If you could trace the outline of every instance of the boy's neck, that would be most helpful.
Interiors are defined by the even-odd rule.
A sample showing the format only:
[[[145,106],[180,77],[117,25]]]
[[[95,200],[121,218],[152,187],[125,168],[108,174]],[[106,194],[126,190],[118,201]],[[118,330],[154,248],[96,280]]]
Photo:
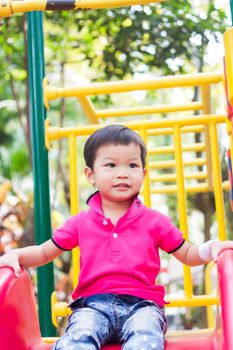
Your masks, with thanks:
[[[102,208],[104,215],[106,218],[110,218],[111,222],[115,225],[120,218],[121,217],[127,212],[132,203],[132,199],[128,200],[130,201],[120,202],[114,202],[106,201],[106,200],[102,198]]]

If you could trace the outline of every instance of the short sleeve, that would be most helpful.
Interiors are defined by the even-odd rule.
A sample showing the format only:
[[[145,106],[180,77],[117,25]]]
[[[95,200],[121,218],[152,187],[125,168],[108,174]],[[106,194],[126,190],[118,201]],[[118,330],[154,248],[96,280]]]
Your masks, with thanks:
[[[162,220],[162,224],[160,227],[160,237],[158,242],[158,246],[162,249],[168,253],[172,253],[179,249],[183,244],[184,244],[185,240],[181,231],[171,222],[170,218],[164,215],[163,216]]]
[[[78,246],[79,242],[78,237],[78,226],[79,219],[78,215],[76,215],[67,220],[62,226],[55,229],[52,236],[52,240],[55,245],[59,248],[63,250],[70,250],[77,246]]]

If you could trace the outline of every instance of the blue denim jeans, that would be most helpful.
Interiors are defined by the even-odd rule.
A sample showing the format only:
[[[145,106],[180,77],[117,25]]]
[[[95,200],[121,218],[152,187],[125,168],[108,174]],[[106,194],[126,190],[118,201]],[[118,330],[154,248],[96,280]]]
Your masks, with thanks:
[[[68,320],[68,325],[64,335],[55,344],[53,350],[99,350],[103,344],[121,342],[123,350],[164,350],[164,335],[166,331],[166,320],[164,310],[152,301],[128,295],[104,294],[97,294],[92,296],[83,298],[79,298],[69,305],[73,311]]]

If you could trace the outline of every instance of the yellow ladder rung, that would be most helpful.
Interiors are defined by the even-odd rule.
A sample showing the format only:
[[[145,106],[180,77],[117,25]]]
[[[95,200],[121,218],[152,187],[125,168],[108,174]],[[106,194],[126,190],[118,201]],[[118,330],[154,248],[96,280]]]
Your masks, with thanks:
[[[173,145],[169,146],[157,147],[154,149],[148,150],[148,155],[165,154],[167,154],[174,153],[174,149],[175,150]],[[204,151],[205,149],[205,144],[203,143],[195,143],[197,144],[189,145],[183,145],[182,147],[182,151],[185,152],[197,152]]]
[[[131,107],[118,109],[116,108],[97,110],[96,111],[95,115],[99,118],[105,118],[119,117],[128,116],[143,115],[152,114],[167,113],[171,112],[192,111],[198,111],[203,109],[203,107],[201,103],[197,102],[192,102],[192,103],[180,105],[163,105],[147,106]]]
[[[150,176],[150,181],[153,182],[170,182],[178,180],[176,174],[161,174],[154,176]],[[185,179],[189,179],[204,180],[207,178],[207,174],[203,172],[197,172],[195,173],[185,173],[184,176]]]
[[[174,168],[176,167],[176,163],[175,160],[169,160],[165,161],[149,162],[149,168],[153,169],[170,168]],[[204,158],[194,158],[192,159],[183,161],[183,165],[186,166],[196,166],[205,165],[207,162],[208,161]]]
[[[149,129],[147,132],[148,136],[153,136],[160,135],[158,136],[164,135],[168,135],[173,134],[173,128],[171,127],[166,127],[168,128],[163,128]],[[184,133],[200,133],[204,131],[204,127],[203,125],[199,125],[195,126],[195,125],[193,126],[185,126],[181,128],[181,132]]]
[[[206,183],[199,183],[195,185],[186,185],[185,188],[185,192],[188,193],[207,192],[213,192],[213,189],[209,188],[208,184]],[[152,188],[151,190],[151,194],[172,194],[177,193],[178,189],[179,188],[175,185],[165,185],[156,188]],[[226,181],[222,183],[222,188],[224,191],[228,191],[230,189],[230,185],[229,181]]]

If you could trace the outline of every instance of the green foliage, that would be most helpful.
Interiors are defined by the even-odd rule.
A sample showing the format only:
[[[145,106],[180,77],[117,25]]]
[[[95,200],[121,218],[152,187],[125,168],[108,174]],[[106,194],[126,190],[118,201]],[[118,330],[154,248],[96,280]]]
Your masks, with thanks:
[[[22,141],[22,147],[15,149],[15,141],[16,135],[22,135],[22,132],[27,133],[28,128],[27,123],[27,108],[26,85],[27,69],[26,64],[27,64],[25,48],[25,33],[24,29],[25,23],[25,17],[14,16],[14,17],[3,19],[0,28],[0,60],[1,64],[0,77],[1,82],[0,87],[0,140],[1,152],[0,167],[2,175],[11,178],[13,173],[19,173],[23,175],[30,170],[28,155],[29,151],[26,145],[26,139]]]
[[[30,170],[30,162],[27,150],[25,144],[21,144],[20,147],[7,149],[2,147],[0,149],[0,172],[2,176],[9,179],[13,178],[14,175],[20,174],[20,176],[26,176],[29,174]]]
[[[211,38],[218,41],[219,33],[223,33],[226,28],[226,16],[224,11],[215,8],[214,4],[210,4],[206,12],[200,18],[199,9],[194,9],[191,1],[180,0],[175,2],[166,2],[149,6],[134,6],[130,8],[125,8],[110,10],[80,11],[75,14],[64,12],[60,14],[47,14],[46,17],[49,21],[48,41],[53,45],[57,44],[67,55],[66,48],[73,49],[73,59],[88,61],[89,65],[95,69],[97,74],[96,79],[121,79],[134,74],[160,70],[161,74],[184,73],[187,69],[186,65],[187,61],[191,61],[195,58],[202,59],[207,45]],[[54,34],[57,26],[64,28],[69,35],[64,38],[61,31]],[[59,58],[62,52],[58,49],[55,57]],[[50,31],[52,25],[54,30]]]

